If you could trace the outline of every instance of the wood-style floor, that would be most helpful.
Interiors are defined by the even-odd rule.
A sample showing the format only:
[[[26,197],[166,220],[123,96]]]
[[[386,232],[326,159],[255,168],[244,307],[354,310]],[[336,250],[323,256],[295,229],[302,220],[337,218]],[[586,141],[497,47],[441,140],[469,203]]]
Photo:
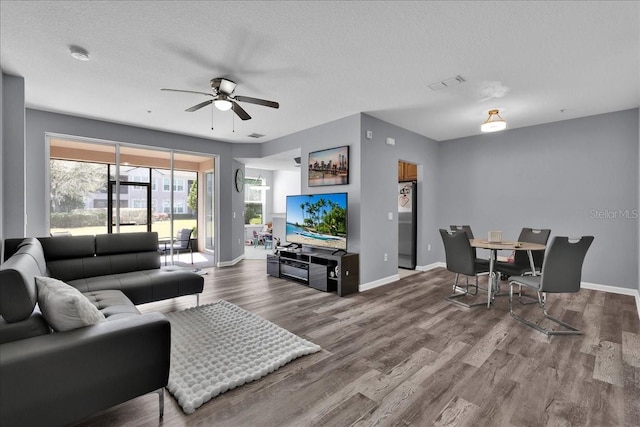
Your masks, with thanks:
[[[186,416],[171,395],[165,392],[165,419],[159,421],[157,394],[145,395],[85,419],[81,425],[173,426],[192,425],[215,426],[446,426],[640,426],[640,324],[634,298],[584,289],[576,294],[549,296],[549,312],[581,328],[585,335],[548,337],[514,320],[508,313],[508,298],[498,297],[494,307],[460,308],[442,299],[450,292],[453,274],[442,268],[409,276],[395,283],[344,298],[266,275],[265,261],[246,260],[233,267],[212,269],[206,277],[201,305],[223,298],[321,346],[324,351],[298,359],[263,378],[220,395]],[[141,311],[175,311],[196,304],[194,295],[141,306]],[[526,316],[539,318],[539,308],[534,304],[523,309]]]

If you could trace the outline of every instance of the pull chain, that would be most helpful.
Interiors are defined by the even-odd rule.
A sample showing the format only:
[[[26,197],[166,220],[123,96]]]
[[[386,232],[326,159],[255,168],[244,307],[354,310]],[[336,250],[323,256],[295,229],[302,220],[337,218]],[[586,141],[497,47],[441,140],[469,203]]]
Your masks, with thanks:
[[[213,132],[214,128],[213,123],[213,117],[214,113],[213,102],[211,105],[211,129]]]

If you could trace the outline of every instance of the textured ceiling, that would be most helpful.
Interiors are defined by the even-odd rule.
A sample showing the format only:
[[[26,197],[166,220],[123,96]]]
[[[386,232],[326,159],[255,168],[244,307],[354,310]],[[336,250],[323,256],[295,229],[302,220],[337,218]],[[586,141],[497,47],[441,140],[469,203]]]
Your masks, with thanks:
[[[232,142],[263,142],[360,112],[364,112],[438,141],[478,134],[489,109],[499,108],[510,129],[639,107],[639,2],[395,2],[285,2],[111,1],[93,2],[69,1],[0,1],[0,62],[3,72],[25,77],[27,107]],[[253,119],[242,123],[233,113],[204,108],[191,114],[183,110],[207,99],[203,95],[161,92],[164,87],[208,92],[210,78],[227,77],[237,82],[236,94],[279,101],[280,110],[242,103]],[[439,91],[431,91],[429,85],[459,75],[467,81]],[[79,45],[90,51],[90,62],[76,61],[69,54],[69,45]],[[253,132],[267,135],[258,140],[247,136]]]

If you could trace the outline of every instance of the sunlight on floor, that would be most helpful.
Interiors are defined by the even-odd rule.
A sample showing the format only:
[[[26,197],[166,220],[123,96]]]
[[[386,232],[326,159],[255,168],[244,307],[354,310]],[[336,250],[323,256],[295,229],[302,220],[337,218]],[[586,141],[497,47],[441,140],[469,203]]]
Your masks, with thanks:
[[[267,254],[273,254],[275,250],[271,249],[265,249],[263,245],[260,245],[256,247],[249,245],[245,247],[245,259],[266,259]]]

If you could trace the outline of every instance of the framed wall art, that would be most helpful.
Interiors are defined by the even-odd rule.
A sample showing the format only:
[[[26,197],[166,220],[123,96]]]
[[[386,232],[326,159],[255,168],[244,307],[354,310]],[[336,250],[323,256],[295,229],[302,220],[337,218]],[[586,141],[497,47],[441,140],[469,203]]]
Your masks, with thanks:
[[[309,153],[308,170],[308,187],[332,185],[345,185],[349,183],[349,146],[342,146]]]

